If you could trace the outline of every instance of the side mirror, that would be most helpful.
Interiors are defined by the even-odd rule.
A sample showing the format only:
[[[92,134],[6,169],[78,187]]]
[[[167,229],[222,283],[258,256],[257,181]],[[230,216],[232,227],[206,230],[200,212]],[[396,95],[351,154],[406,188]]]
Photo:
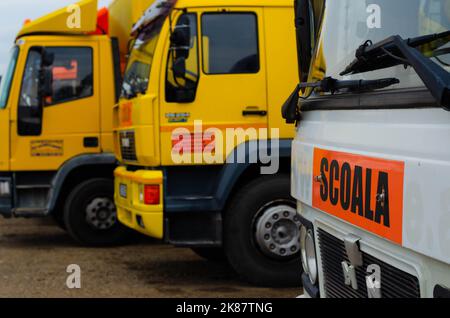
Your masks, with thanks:
[[[53,65],[54,63],[54,58],[55,60],[54,53],[49,52],[44,48],[43,47],[41,52],[42,56],[42,67],[49,67]]]
[[[297,47],[299,67],[299,77],[301,82],[307,82],[309,70],[312,57],[313,44],[315,40],[314,37],[315,32],[314,27],[314,11],[312,5],[311,0],[295,0],[294,4],[295,8],[295,23],[297,38]]]
[[[21,136],[39,136],[42,132],[43,108],[45,104],[45,99],[53,94],[53,72],[51,67],[54,62],[54,54],[50,53],[43,47],[34,47],[30,49],[30,57],[33,53],[39,64],[39,68],[35,75],[33,76],[38,83],[37,89],[34,93],[28,91],[29,96],[25,100],[29,101],[23,105],[19,105],[18,110],[18,134]]]
[[[171,43],[171,48],[175,53],[175,59],[182,58],[188,59],[189,55],[191,39],[191,34],[190,21],[187,16],[181,16],[177,24],[172,32],[170,39]]]
[[[186,76],[186,59],[183,57],[179,57],[175,59],[173,63],[173,73],[176,78],[185,78]]]
[[[41,107],[45,105],[45,101],[47,97],[53,96],[53,75],[52,66],[54,63],[54,53],[50,53],[49,51],[43,48],[41,53],[42,57],[41,68],[39,74],[39,98],[41,101]]]
[[[39,92],[40,98],[42,101],[41,105],[45,105],[45,98],[53,96],[53,72],[51,68],[49,67],[45,67],[41,69],[39,81]]]
[[[298,111],[298,104],[299,100],[300,88],[298,84],[295,89],[286,101],[282,107],[282,116],[285,120],[287,124],[293,124],[297,122],[300,118]]]

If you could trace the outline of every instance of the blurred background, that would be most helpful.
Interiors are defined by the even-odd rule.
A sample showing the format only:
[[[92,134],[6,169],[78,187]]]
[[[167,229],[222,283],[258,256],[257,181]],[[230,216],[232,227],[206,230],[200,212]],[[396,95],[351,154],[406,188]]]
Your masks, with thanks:
[[[3,76],[7,66],[9,55],[9,51],[13,44],[17,33],[21,28],[25,20],[29,19],[33,20],[41,16],[70,4],[78,1],[76,0],[2,0],[0,3],[0,11],[1,15],[0,24],[0,76]],[[107,7],[112,0],[99,0],[99,7]]]

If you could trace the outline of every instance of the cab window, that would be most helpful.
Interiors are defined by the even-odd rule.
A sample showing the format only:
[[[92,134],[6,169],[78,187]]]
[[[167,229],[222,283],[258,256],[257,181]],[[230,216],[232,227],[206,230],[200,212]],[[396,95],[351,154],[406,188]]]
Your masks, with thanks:
[[[48,48],[49,52],[54,54],[54,62],[52,66],[53,80],[53,94],[52,98],[46,101],[46,105],[52,105],[89,97],[93,95],[93,65],[92,48]]]
[[[258,45],[258,37],[257,16],[253,13],[207,13],[202,15],[203,69],[206,74],[235,74],[258,73],[260,68],[260,61]]]
[[[91,48],[67,47],[47,47],[46,51],[54,56],[53,64],[50,67],[53,79],[52,82],[52,91],[51,95],[45,98],[45,106],[49,106],[89,97],[93,95],[93,60]],[[39,72],[41,68],[41,55],[35,50],[30,50],[28,56],[22,83],[20,102],[20,106],[34,106],[39,104]]]

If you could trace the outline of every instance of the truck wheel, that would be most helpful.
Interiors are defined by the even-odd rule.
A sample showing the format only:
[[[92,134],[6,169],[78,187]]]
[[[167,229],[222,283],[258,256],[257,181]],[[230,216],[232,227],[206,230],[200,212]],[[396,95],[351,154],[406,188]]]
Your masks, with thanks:
[[[226,256],[224,251],[223,248],[215,247],[208,247],[206,248],[192,248],[193,252],[197,254],[199,256],[209,261],[216,262],[222,262],[226,261]]]
[[[257,285],[274,287],[301,286],[300,231],[300,221],[296,212],[294,199],[290,195],[290,180],[288,175],[276,175],[258,178],[241,189],[232,200],[225,215],[224,240],[225,251],[231,265],[240,276],[251,283]]]
[[[125,227],[118,222],[113,198],[114,188],[113,181],[108,179],[93,179],[84,182],[75,187],[69,195],[65,205],[64,214],[64,220],[68,233],[77,241],[83,245],[90,246],[110,246],[124,242],[125,238],[127,237],[128,231]]]

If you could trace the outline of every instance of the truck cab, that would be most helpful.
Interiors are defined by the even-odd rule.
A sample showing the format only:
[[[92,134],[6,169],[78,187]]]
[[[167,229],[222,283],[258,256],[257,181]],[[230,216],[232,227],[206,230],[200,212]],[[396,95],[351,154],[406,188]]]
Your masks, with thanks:
[[[227,258],[239,274],[248,281],[261,285],[300,285],[298,268],[299,223],[289,188],[291,142],[294,135],[293,126],[284,123],[279,108],[296,83],[296,68],[292,67],[291,61],[296,59],[295,30],[289,22],[294,18],[291,1],[219,1],[181,1],[157,1],[146,12],[134,27],[132,49],[125,74],[121,99],[114,112],[116,155],[122,165],[115,172],[116,187],[115,198],[120,222],[132,229],[177,246],[189,247],[207,259]]]
[[[0,213],[6,217],[42,217],[50,215],[80,243],[88,245],[107,245],[120,242],[127,232],[116,220],[116,211],[113,200],[113,171],[116,166],[116,160],[113,154],[112,119],[113,106],[118,100],[121,87],[121,60],[127,51],[122,42],[127,43],[132,24],[116,17],[117,8],[110,12],[105,9],[97,12],[97,1],[85,0],[23,25],[11,50],[11,58],[8,69],[1,83],[0,108]],[[110,30],[119,31],[118,20],[128,28],[125,38],[111,37]],[[114,1],[114,7],[132,6],[126,1]],[[151,1],[139,1],[148,5]],[[111,29],[108,23],[112,16]]]
[[[306,297],[407,298],[441,298],[450,296],[450,250],[448,246],[450,234],[450,101],[450,1],[422,0],[392,1],[304,0],[296,3],[297,20],[309,22],[297,25],[298,37],[310,36],[310,44],[299,48],[300,69],[306,73],[297,89],[301,96],[286,102],[283,117],[298,124],[292,151],[292,194],[298,202],[297,208],[301,221],[301,253],[304,272],[302,278]]]

